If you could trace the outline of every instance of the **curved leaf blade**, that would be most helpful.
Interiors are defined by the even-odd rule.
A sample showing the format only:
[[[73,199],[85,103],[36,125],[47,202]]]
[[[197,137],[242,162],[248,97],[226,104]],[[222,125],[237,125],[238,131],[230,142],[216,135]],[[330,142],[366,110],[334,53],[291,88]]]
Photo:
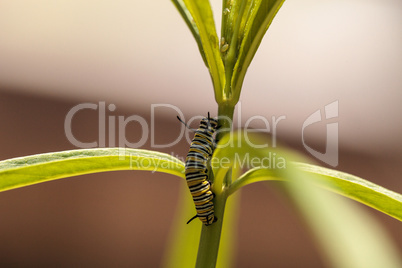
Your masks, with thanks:
[[[313,184],[312,178],[317,175],[301,172],[298,168],[293,167],[292,179],[287,182],[283,183],[284,188],[293,204],[301,214],[313,233],[321,249],[327,257],[331,267],[390,267],[394,268],[401,267],[402,261],[396,247],[383,227],[370,214],[363,210],[354,202],[329,193],[325,189],[320,189]]]
[[[254,182],[272,180],[286,180],[283,184],[288,192],[290,198],[299,209],[319,241],[334,267],[376,267],[383,264],[387,267],[400,267],[401,261],[392,242],[387,235],[370,216],[363,211],[344,200],[328,193],[323,189],[318,189],[316,181],[320,182],[318,186],[331,189],[331,180],[324,180],[317,178],[318,174],[312,174],[302,170],[294,160],[300,160],[299,156],[288,150],[276,148],[256,148],[256,145],[262,145],[264,141],[244,136],[236,134],[223,136],[217,146],[229,144],[233,145],[216,149],[212,161],[216,165],[212,165],[215,176],[215,182],[223,177],[230,168],[240,164],[244,166],[244,157],[250,162],[249,167],[253,167],[252,163],[258,163],[257,159],[267,157],[285,158],[286,166],[281,167],[274,165],[270,167],[255,167],[241,176],[230,185],[226,193],[230,194],[244,186]],[[217,165],[222,160],[222,166]]]
[[[300,156],[289,150],[274,148],[269,148],[265,141],[260,136],[251,134],[245,135],[240,131],[224,135],[218,143],[211,160],[211,165],[214,176],[214,182],[212,186],[217,185],[222,185],[222,181],[226,174],[231,168],[238,169],[245,169],[249,170],[263,166],[271,171],[274,177],[281,178],[287,178],[288,165],[291,164],[290,160],[302,160]],[[215,188],[212,191],[217,194],[223,191],[223,189]],[[235,181],[232,185],[242,182]]]
[[[276,176],[276,175],[272,170],[258,167],[251,169],[246,172],[243,174],[232,183],[228,189],[228,195],[231,195],[243,187],[250,184],[258,182],[267,181],[278,181],[278,180],[282,181],[286,180]]]
[[[275,148],[256,148],[265,142],[254,136],[242,136],[241,133],[234,133],[223,137],[213,155],[212,163],[219,163],[221,159],[228,159],[231,165],[227,164],[223,166],[215,165],[212,166],[215,176],[215,180],[222,178],[233,165],[237,165],[250,170],[231,184],[228,193],[231,194],[243,186],[254,182],[272,180],[291,180],[292,177],[287,172],[294,172],[288,168],[293,167],[301,173],[308,173],[312,179],[309,180],[321,187],[362,203],[402,221],[402,195],[384,188],[361,178],[342,172],[321,167],[309,164],[301,163],[300,157],[288,150]],[[266,165],[261,167],[262,162],[254,161],[265,158],[270,161],[271,166]],[[282,168],[277,166],[282,158]],[[249,163],[247,166],[240,166]],[[223,190],[217,189],[218,192]]]
[[[373,183],[353,175],[342,172],[321,167],[309,164],[295,162],[294,166],[301,172],[313,175],[309,177],[311,182],[325,189],[344,196],[362,203],[399,220],[402,221],[402,195],[392,191]],[[242,187],[249,184],[262,181],[277,180],[289,180],[285,178],[278,177],[272,170],[263,168],[255,168],[245,173],[237,180],[232,184],[228,192],[230,195]]]
[[[201,221],[197,220],[192,221],[191,224],[185,224],[196,212],[192,198],[187,185],[184,181],[180,188],[180,195],[177,209],[175,214],[174,221],[172,225],[169,240],[167,245],[162,267],[169,268],[180,268],[195,267],[200,236],[202,225]]]
[[[239,54],[234,69],[231,84],[235,100],[239,100],[242,85],[246,72],[262,40],[266,31],[285,0],[261,0],[255,2],[250,11],[244,30],[243,36],[241,41]]]
[[[198,28],[194,21],[193,17],[192,17],[190,12],[187,8],[182,0],[172,0],[172,1],[182,17],[187,25],[196,41],[201,55],[205,65],[208,67],[207,59],[206,58]]]
[[[147,150],[122,148],[98,148],[92,149],[74,150],[41,154],[0,161],[0,191],[3,191],[30,185],[52,180],[91,173],[121,170],[146,170],[156,172],[161,172],[170,174],[185,178],[184,171],[184,163],[171,155]]]
[[[314,174],[313,178],[315,183],[318,183],[326,189],[362,203],[402,221],[402,195],[392,191],[373,183],[353,175],[342,172],[304,163],[295,163],[295,166],[302,171],[310,174]]]
[[[204,53],[207,61],[207,65],[212,79],[215,92],[215,97],[218,101],[222,99],[222,90],[225,84],[225,72],[223,62],[221,57],[219,45],[219,41],[216,30],[212,10],[209,1],[201,0],[183,0],[193,19],[198,29]]]

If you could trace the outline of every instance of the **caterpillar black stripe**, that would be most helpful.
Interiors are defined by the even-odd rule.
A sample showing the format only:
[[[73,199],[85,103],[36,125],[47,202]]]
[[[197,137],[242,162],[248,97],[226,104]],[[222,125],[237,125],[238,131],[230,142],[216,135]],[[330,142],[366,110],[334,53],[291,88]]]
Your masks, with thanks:
[[[207,226],[212,224],[217,220],[214,214],[214,205],[212,201],[214,197],[214,195],[211,190],[211,185],[208,179],[208,173],[207,164],[213,153],[215,146],[215,141],[213,136],[218,127],[217,119],[210,118],[208,112],[208,117],[206,117],[201,120],[199,128],[195,130],[195,134],[186,158],[185,169],[186,180],[195,204],[197,214],[188,221],[187,224],[197,217]],[[179,117],[178,118],[181,122],[187,126]]]

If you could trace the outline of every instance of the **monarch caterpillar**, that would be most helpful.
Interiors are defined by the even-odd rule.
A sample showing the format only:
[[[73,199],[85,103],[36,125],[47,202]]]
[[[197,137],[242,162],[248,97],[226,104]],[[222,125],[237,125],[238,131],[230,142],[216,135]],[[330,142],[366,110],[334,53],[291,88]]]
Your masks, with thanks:
[[[197,217],[207,226],[212,224],[217,220],[214,214],[214,205],[212,201],[214,197],[214,195],[211,190],[211,185],[208,179],[208,173],[207,164],[215,148],[215,141],[213,136],[218,127],[218,123],[217,119],[212,118],[211,119],[208,112],[208,117],[203,118],[198,129],[194,130],[195,134],[191,144],[190,149],[187,155],[185,165],[185,172],[187,184],[191,193],[196,208],[197,214],[188,221],[187,224]],[[186,123],[185,123],[178,117],[179,121],[188,127]]]

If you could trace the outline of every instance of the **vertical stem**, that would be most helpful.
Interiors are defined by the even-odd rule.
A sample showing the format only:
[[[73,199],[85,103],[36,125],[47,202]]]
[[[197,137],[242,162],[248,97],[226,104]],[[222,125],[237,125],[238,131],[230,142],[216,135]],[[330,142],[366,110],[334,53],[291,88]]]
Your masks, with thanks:
[[[223,58],[225,67],[225,72],[226,82],[225,87],[223,93],[223,98],[226,102],[233,99],[232,78],[234,69],[237,59],[239,51],[238,43],[240,36],[239,30],[241,25],[243,15],[247,4],[247,0],[242,0],[239,11],[237,19],[235,22],[232,35],[230,39],[229,49],[225,57]]]
[[[227,13],[226,15],[225,10],[227,7],[227,0],[222,0],[222,12],[221,17],[222,15],[221,24],[221,37],[225,37],[226,26],[227,22]]]
[[[217,221],[211,225],[202,227],[200,240],[196,264],[196,268],[212,268],[216,267],[217,260],[221,235],[226,202],[228,196],[224,190],[231,182],[232,171],[229,171],[223,180],[220,180],[220,185],[213,184],[213,191],[215,195],[214,201],[214,213],[217,219]],[[219,103],[218,110],[219,128],[216,138],[218,140],[231,131],[232,127],[235,104],[230,103],[231,87],[231,77],[233,70],[233,62],[235,57],[231,54],[229,67],[225,66],[226,83],[223,96],[223,102]],[[222,15],[222,25],[225,26],[226,22],[224,14]],[[223,0],[223,11],[226,6],[226,1]],[[214,177],[209,179],[213,181]],[[226,29],[222,26],[222,30]],[[232,49],[232,54],[235,51]]]
[[[219,105],[218,110],[218,117],[223,119],[219,121],[220,126],[220,130],[217,135],[216,139],[219,141],[224,135],[229,133],[232,129],[233,121],[233,117],[235,106],[230,104],[226,104],[222,105]],[[231,170],[229,170],[225,177],[223,181],[223,185],[220,186],[220,189],[214,190],[217,192],[222,191],[222,189],[230,185],[231,184],[232,174]],[[217,189],[219,186],[213,188]]]
[[[200,242],[198,252],[196,266],[198,268],[214,268],[216,265],[222,228],[224,211],[227,198],[226,194],[221,194],[216,196],[214,200],[215,210],[215,215],[218,220],[213,224],[209,226],[203,225],[201,232]]]
[[[218,254],[224,214],[227,197],[226,191],[223,190],[231,180],[231,171],[227,173],[222,185],[217,185],[213,184],[213,188],[218,190],[213,190],[215,194],[214,203],[214,213],[217,219],[217,221],[211,225],[202,227],[200,240],[196,264],[196,268],[214,268],[216,265]],[[218,117],[224,117],[226,120],[220,120],[221,128],[224,131],[218,132],[218,138],[231,131],[232,125],[234,109],[234,106],[230,105],[219,105],[218,112]]]
[[[225,103],[223,104],[219,104],[218,109],[218,113],[219,125],[220,129],[218,131],[216,139],[219,141],[224,135],[230,132],[232,128],[233,118],[233,117],[235,106],[231,104]]]

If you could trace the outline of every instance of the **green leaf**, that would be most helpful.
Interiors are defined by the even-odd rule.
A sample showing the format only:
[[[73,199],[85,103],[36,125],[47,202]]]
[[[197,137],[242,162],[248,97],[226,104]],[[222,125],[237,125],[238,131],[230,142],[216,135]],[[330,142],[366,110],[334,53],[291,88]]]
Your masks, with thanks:
[[[326,191],[319,191],[312,186],[319,186],[331,191],[361,202],[401,220],[399,216],[402,210],[401,195],[364,180],[348,174],[303,163],[294,163],[288,178],[280,177],[273,170],[262,168],[255,168],[245,173],[230,186],[229,195],[244,186],[254,182],[276,180],[284,181],[285,188],[289,193],[289,198],[302,214],[321,245],[322,249],[330,259],[334,267],[400,267],[401,263],[392,243],[382,229],[372,218],[354,204],[347,200],[337,199]]]
[[[219,44],[219,40],[216,31],[212,10],[209,1],[203,0],[182,0],[193,18],[194,22],[198,29],[201,42],[204,53],[207,61],[207,65],[213,82],[215,92],[215,96],[218,102],[222,98],[222,90],[225,84],[225,74],[224,67],[220,52]]]
[[[402,195],[387,189],[368,181],[353,175],[338,171],[303,163],[296,163],[296,167],[305,173],[317,175],[311,177],[314,178],[314,182],[319,184],[325,188],[336,193],[347,197],[369,206],[402,221]]]
[[[311,176],[313,182],[321,187],[355,200],[374,208],[399,220],[402,221],[402,195],[389,190],[358,177],[342,172],[300,162],[301,157],[287,150],[275,148],[265,148],[255,149],[265,142],[254,136],[241,136],[241,132],[224,136],[218,144],[218,147],[225,147],[216,149],[211,163],[215,174],[215,180],[220,180],[231,167],[235,165],[249,170],[230,185],[228,191],[229,195],[246,185],[254,182],[272,180],[288,180],[293,179],[287,173],[288,165],[290,164],[301,173],[306,173],[316,176]],[[230,164],[220,165],[221,159],[227,158]],[[266,159],[258,163],[257,159]],[[287,165],[285,169],[278,165]],[[264,167],[258,166],[263,163]],[[218,192],[223,189],[217,189]]]
[[[221,52],[225,67],[226,82],[228,81],[223,91],[223,104],[234,106],[238,101],[238,99],[234,99],[233,89],[230,81],[232,80],[233,70],[239,54],[239,45],[243,37],[244,29],[251,12],[257,1],[245,0],[241,1],[223,1],[222,23],[221,34],[222,35],[221,42]]]
[[[233,187],[240,187],[238,186],[233,186],[242,182],[237,180],[228,188],[222,189],[219,185],[223,185],[223,180],[227,172],[231,169],[249,169],[258,168],[262,166],[272,171],[273,176],[277,178],[287,178],[287,166],[290,159],[295,160],[302,159],[300,156],[288,150],[273,148],[269,148],[267,142],[257,135],[245,135],[241,132],[233,132],[224,136],[223,136],[219,142],[211,160],[211,165],[214,175],[213,191],[215,194],[219,194],[224,191],[228,191],[228,193],[234,193]]]
[[[315,236],[321,250],[327,257],[331,267],[384,267],[395,268],[402,267],[402,263],[396,245],[392,241],[387,233],[374,218],[354,202],[328,192],[313,185],[312,180],[315,175],[300,171],[299,169],[294,167],[290,172],[292,180],[283,183],[290,199],[301,214]]]
[[[194,203],[186,182],[183,181],[183,183],[180,188],[180,196],[178,204],[178,208],[175,215],[170,234],[169,240],[167,245],[163,263],[163,267],[168,268],[180,268],[195,267],[196,260],[202,224],[198,219],[186,224],[189,219],[196,214]]]
[[[321,187],[369,206],[402,221],[402,195],[384,188],[361,178],[342,172],[304,163],[294,163],[294,165],[300,172],[315,175],[310,177],[310,181]],[[229,190],[229,195],[242,187],[251,183],[262,181],[277,180],[287,180],[290,178],[280,178],[273,170],[262,168],[255,168],[248,171],[232,184]]]
[[[246,172],[239,177],[232,183],[227,191],[228,191],[228,195],[230,195],[241,189],[243,187],[250,184],[258,182],[267,181],[285,181],[285,179],[279,177],[270,169],[269,169],[258,167],[255,168],[251,169]]]
[[[255,1],[247,0],[249,1],[229,1],[225,8],[227,12],[223,13],[222,19],[223,21],[221,34],[225,41],[225,42],[229,44],[232,49],[233,46],[236,50],[236,43],[242,34],[241,28],[244,28],[245,22],[247,18],[247,11],[251,5],[255,3]]]
[[[233,94],[233,99],[237,102],[240,96],[241,89],[246,72],[261,42],[264,35],[276,14],[285,0],[258,0],[253,2],[253,4],[249,6],[249,10],[244,18],[246,21],[243,32],[239,32],[240,40],[240,47],[236,63],[234,67],[231,83]]]
[[[161,172],[175,175],[184,178],[184,163],[178,159],[170,155],[153,151],[123,148],[107,148],[103,149],[93,149],[75,150],[41,154],[11,159],[0,162],[0,191],[3,191],[47,181],[73,176],[92,173],[119,170],[146,170],[154,172]]]
[[[258,147],[264,144],[264,140],[249,136],[241,136],[239,132],[223,137],[218,144],[211,163],[215,176],[215,183],[220,181],[231,168],[253,168],[232,183],[228,188],[220,190],[229,195],[246,185],[254,182],[272,180],[280,180],[284,181],[283,185],[289,194],[289,197],[299,209],[319,241],[322,249],[330,259],[333,267],[401,267],[401,262],[395,248],[384,231],[376,224],[375,220],[368,216],[363,210],[356,208],[345,200],[317,187],[317,181],[319,186],[328,189],[343,189],[339,186],[346,182],[347,176],[343,177],[342,182],[338,182],[333,185],[333,180],[330,175],[335,176],[326,169],[314,168],[310,165],[296,163],[303,158],[288,150],[277,148]],[[369,188],[368,196],[379,189],[361,179],[349,179],[358,191]],[[385,195],[394,199],[399,199],[398,194],[394,195],[381,189],[380,197]],[[400,207],[400,202],[395,200],[394,208]],[[321,176],[327,176],[324,180]],[[265,158],[265,162],[260,160]],[[383,202],[380,198],[379,202]]]
[[[197,43],[200,53],[205,64],[208,67],[207,59],[206,58],[198,28],[194,21],[192,16],[191,16],[190,12],[187,8],[182,0],[172,0],[172,1],[181,15],[191,32]]]

